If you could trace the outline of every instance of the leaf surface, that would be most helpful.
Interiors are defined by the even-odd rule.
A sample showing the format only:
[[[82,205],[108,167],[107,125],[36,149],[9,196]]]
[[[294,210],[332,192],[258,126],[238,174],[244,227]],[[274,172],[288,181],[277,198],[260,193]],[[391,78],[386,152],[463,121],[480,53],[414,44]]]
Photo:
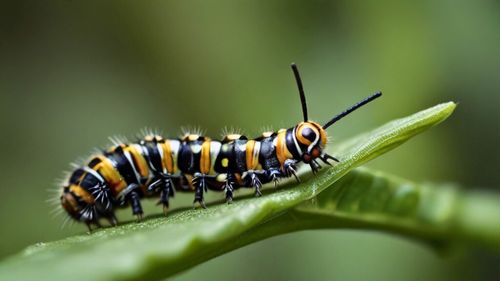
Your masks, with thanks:
[[[268,190],[262,198],[238,198],[232,205],[222,204],[214,205],[207,209],[185,210],[175,212],[167,217],[150,218],[141,223],[131,223],[112,228],[105,228],[90,234],[83,234],[52,242],[33,245],[19,254],[0,262],[0,280],[153,280],[165,278],[221,254],[268,237],[297,230],[331,227],[350,227],[369,229],[380,229],[429,240],[439,239],[447,232],[435,226],[448,221],[448,209],[445,191],[426,196],[404,184],[381,184],[365,190],[362,184],[356,182],[360,175],[348,177],[336,188],[334,183],[356,167],[394,148],[414,136],[446,119],[454,110],[455,104],[450,102],[437,105],[407,117],[390,122],[383,126],[337,145],[333,153],[341,161],[333,167],[323,169],[314,178],[309,174],[302,175],[302,184],[289,183],[275,191]],[[420,232],[420,226],[427,223],[433,226]],[[379,177],[374,175],[367,178]]]

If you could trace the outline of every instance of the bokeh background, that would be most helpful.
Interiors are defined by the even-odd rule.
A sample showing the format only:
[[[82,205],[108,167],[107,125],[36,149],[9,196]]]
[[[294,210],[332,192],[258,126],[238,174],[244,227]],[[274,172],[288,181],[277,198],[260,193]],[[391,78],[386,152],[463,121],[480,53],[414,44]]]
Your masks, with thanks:
[[[69,168],[68,163],[88,154],[95,147],[106,146],[111,135],[133,136],[144,127],[160,128],[166,136],[178,136],[181,126],[201,126],[208,135],[218,136],[224,126],[241,128],[248,135],[255,136],[265,127],[278,128],[295,124],[301,117],[299,100],[289,64],[294,60],[300,67],[307,93],[311,117],[322,122],[354,102],[380,89],[385,93],[383,98],[339,123],[329,131],[337,141],[441,102],[452,100],[460,103],[457,111],[447,122],[367,165],[418,181],[457,182],[468,188],[498,189],[500,179],[500,125],[500,2],[491,0],[469,1],[286,1],[69,1],[1,1],[0,9],[0,145],[2,149],[0,165],[0,257],[8,256],[35,242],[53,240],[86,231],[80,224],[61,229],[61,218],[51,218],[46,200],[57,179]],[[197,280],[216,277],[221,280],[484,280],[498,279],[500,260],[481,250],[463,250],[443,258],[428,248],[401,238],[378,233],[339,230],[302,232],[273,238],[224,255],[177,276],[174,280]],[[174,207],[190,205],[191,196],[180,196],[173,203]],[[147,207],[154,212],[161,212],[151,204]],[[118,215],[126,220],[128,211]]]

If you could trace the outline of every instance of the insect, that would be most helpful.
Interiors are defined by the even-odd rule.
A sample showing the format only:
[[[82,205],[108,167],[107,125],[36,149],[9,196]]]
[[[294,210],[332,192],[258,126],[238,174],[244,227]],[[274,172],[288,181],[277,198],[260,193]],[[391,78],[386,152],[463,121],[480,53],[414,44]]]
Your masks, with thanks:
[[[260,196],[262,184],[272,182],[277,183],[279,179],[293,176],[298,180],[296,173],[296,165],[302,162],[309,165],[315,174],[321,167],[318,160],[330,165],[329,160],[340,162],[336,158],[326,153],[327,137],[326,129],[355,110],[381,96],[378,92],[359,102],[334,117],[323,125],[309,120],[305,95],[297,66],[292,64],[292,68],[298,88],[302,107],[303,121],[288,129],[281,129],[276,132],[266,132],[253,140],[239,134],[227,134],[221,141],[197,134],[187,134],[179,139],[168,139],[152,134],[132,143],[118,143],[107,150],[92,157],[86,164],[75,169],[64,184],[60,196],[60,202],[63,208],[71,218],[85,223],[91,231],[93,226],[101,227],[99,219],[107,219],[112,226],[118,223],[114,212],[117,208],[129,206],[138,220],[142,220],[143,212],[140,199],[144,197],[158,197],[165,213],[169,206],[169,200],[177,191],[194,192],[194,204],[198,203],[205,208],[204,195],[207,190],[224,191],[227,202],[232,202],[234,190],[242,187],[253,188],[256,196]]]

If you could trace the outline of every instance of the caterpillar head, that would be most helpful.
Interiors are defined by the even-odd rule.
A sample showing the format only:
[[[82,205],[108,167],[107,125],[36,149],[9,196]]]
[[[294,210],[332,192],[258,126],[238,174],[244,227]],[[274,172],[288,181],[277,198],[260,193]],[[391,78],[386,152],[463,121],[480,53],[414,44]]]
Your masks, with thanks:
[[[74,189],[70,188],[70,186],[65,186],[61,194],[60,198],[61,204],[63,208],[70,217],[78,221],[91,222],[97,220],[97,214],[95,204],[89,202],[89,197],[84,194],[79,194],[78,190],[82,188],[78,186]]]
[[[293,62],[291,66],[296,80],[302,106],[303,122],[299,123],[294,129],[294,140],[296,143],[296,149],[299,153],[299,158],[294,157],[299,161],[310,164],[314,172],[321,166],[315,161],[316,157],[327,163],[327,159],[332,159],[338,162],[337,159],[327,154],[323,151],[327,142],[327,136],[326,129],[341,119],[362,106],[381,96],[382,92],[378,92],[355,104],[341,113],[336,115],[322,126],[319,124],[308,119],[307,105],[302,83],[297,67]]]
[[[84,203],[77,195],[69,191],[69,187],[64,187],[62,193],[60,197],[61,204],[63,208],[67,213],[69,216],[77,220],[79,220],[80,216],[80,211],[85,207],[83,203]]]
[[[295,128],[295,138],[302,152],[300,156],[302,161],[305,163],[309,163],[316,158],[320,157],[323,153],[323,149],[325,148],[327,141],[327,134],[325,130],[316,122],[309,121],[299,123]]]

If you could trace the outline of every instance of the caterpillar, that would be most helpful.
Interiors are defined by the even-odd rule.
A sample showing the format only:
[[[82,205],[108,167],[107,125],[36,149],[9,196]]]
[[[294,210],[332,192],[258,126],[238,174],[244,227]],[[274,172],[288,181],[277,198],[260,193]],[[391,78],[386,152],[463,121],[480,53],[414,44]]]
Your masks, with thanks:
[[[259,137],[251,139],[239,134],[228,134],[219,141],[199,134],[189,133],[178,139],[167,139],[155,134],[150,134],[133,143],[117,143],[107,150],[95,155],[84,165],[75,168],[64,183],[59,196],[60,203],[70,218],[85,223],[91,232],[93,226],[101,227],[100,220],[105,218],[113,227],[118,224],[114,211],[118,208],[130,206],[138,221],[142,220],[143,212],[141,205],[141,197],[158,197],[166,216],[169,205],[169,199],[174,196],[175,191],[186,191],[195,193],[193,204],[198,204],[205,209],[204,194],[209,190],[225,192],[226,202],[232,202],[234,191],[239,188],[253,188],[256,196],[261,196],[261,186],[272,181],[276,185],[279,179],[293,177],[298,181],[296,166],[300,163],[308,164],[315,174],[321,167],[318,160],[330,165],[329,159],[339,163],[338,159],[326,153],[327,137],[326,129],[352,112],[382,95],[378,92],[357,103],[334,117],[323,125],[309,120],[305,95],[300,75],[297,66],[292,63],[291,67],[296,81],[302,108],[303,121],[288,129],[281,129],[276,132],[265,132]]]

